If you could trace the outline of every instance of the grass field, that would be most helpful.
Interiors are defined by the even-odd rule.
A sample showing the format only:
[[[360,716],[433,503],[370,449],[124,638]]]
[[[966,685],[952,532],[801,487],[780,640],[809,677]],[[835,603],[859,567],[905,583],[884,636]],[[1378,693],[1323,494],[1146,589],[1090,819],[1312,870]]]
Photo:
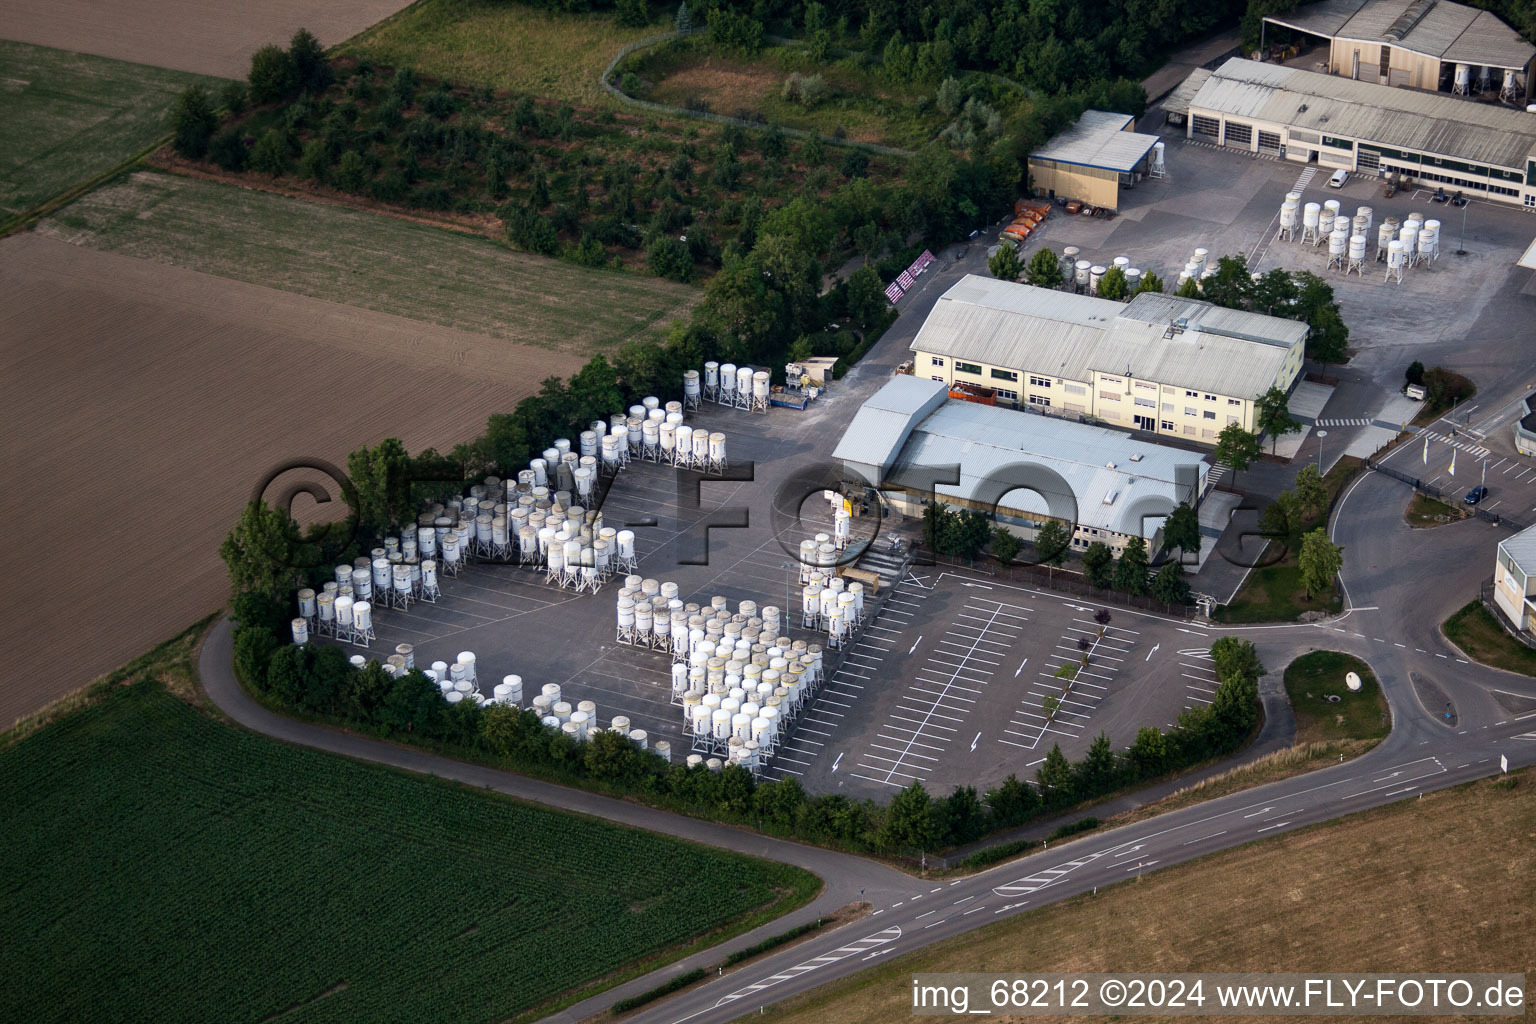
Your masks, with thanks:
[[[685,41],[662,45],[627,58],[618,72],[633,71],[643,83],[637,98],[684,108],[702,99],[714,113],[736,116],[759,113],[770,123],[834,136],[840,128],[851,140],[918,149],[933,139],[948,119],[933,105],[933,87],[920,85],[894,86],[847,62],[817,63],[799,45],[775,46],[752,58],[716,52],[706,38],[697,36]],[[782,86],[790,73],[821,74],[829,89],[829,97],[809,110],[782,97]]]
[[[225,1022],[236,1020],[367,1021],[505,1021],[647,956],[800,904],[819,887],[804,871],[522,804],[483,792],[277,743],[221,723],[149,680],[124,687],[0,751],[8,839],[1,853],[6,911],[0,924],[7,965],[0,987],[0,1019],[33,1022],[121,1019]]]
[[[1352,655],[1333,651],[1315,651],[1291,661],[1284,674],[1284,685],[1296,718],[1296,744],[1337,740],[1374,739],[1384,737],[1389,730],[1388,708],[1377,681],[1366,663]],[[1359,674],[1362,686],[1359,692],[1351,692],[1345,684],[1346,674],[1352,671]],[[1336,702],[1329,701],[1328,697],[1338,697]]]
[[[635,29],[618,26],[611,13],[565,13],[494,0],[419,0],[398,14],[363,32],[340,48],[339,53],[366,57],[386,65],[412,64],[423,74],[566,101],[591,107],[621,108],[599,85],[600,72],[625,44],[670,28],[670,23]]]
[[[1418,971],[1536,972],[1536,842],[1536,775],[1526,770],[1511,789],[1490,780],[1408,801],[1175,866],[1098,893],[1019,916],[887,962],[804,995],[752,1020],[814,1024],[882,1024],[911,1018],[911,974],[941,972]]]
[[[660,337],[672,321],[683,318],[700,293],[692,288],[643,275],[594,270],[516,252],[476,237],[402,219],[179,176],[142,172],[87,196],[41,224],[38,231],[66,241],[494,337],[584,356],[613,351],[632,337]]]
[[[77,184],[109,170],[167,133],[166,116],[176,96],[191,83],[218,84],[219,80],[180,72],[9,41],[0,40],[0,220],[30,209]]]
[[[1464,510],[1421,494],[1414,493],[1405,511],[1405,521],[1413,528],[1427,528],[1461,520],[1467,516]]]
[[[1536,651],[1526,646],[1508,634],[1494,617],[1478,600],[1473,600],[1445,621],[1442,626],[1445,636],[1458,646],[1470,658],[1486,665],[1530,676],[1536,676]]]

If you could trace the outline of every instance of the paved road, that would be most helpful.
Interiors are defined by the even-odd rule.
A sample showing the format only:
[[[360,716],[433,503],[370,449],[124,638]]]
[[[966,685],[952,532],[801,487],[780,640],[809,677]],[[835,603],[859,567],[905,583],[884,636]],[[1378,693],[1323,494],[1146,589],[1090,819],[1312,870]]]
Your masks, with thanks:
[[[858,970],[889,956],[1115,881],[1259,838],[1493,774],[1502,754],[1513,767],[1536,763],[1536,715],[1507,710],[1522,696],[1536,699],[1536,681],[1471,664],[1439,636],[1438,624],[1468,598],[1491,570],[1491,552],[1504,531],[1475,520],[1422,532],[1409,530],[1400,519],[1408,489],[1378,474],[1368,474],[1353,484],[1335,512],[1334,538],[1346,548],[1347,615],[1323,624],[1241,627],[1229,631],[1256,641],[1263,663],[1277,669],[1309,650],[1327,646],[1365,657],[1381,681],[1395,720],[1391,736],[1368,755],[1349,763],[1208,802],[1058,847],[968,878],[935,886],[861,858],[768,838],[292,720],[264,711],[239,689],[232,675],[229,627],[223,623],[209,636],[199,664],[211,699],[238,723],[282,740],[480,785],[519,798],[803,866],[825,879],[825,889],[814,903],[761,929],[583,1002],[550,1019],[561,1022],[577,1021],[686,969],[715,962],[725,952],[862,898],[873,904],[874,914],[642,1012],[637,1020],[668,1023],[724,1021]],[[911,334],[944,286],[980,261],[985,248],[975,246],[963,264],[938,271],[913,296],[912,308],[843,384],[845,394],[872,387],[904,356]],[[1445,724],[1441,693],[1453,703],[1454,724]],[[1266,704],[1275,699],[1276,678],[1265,679]]]

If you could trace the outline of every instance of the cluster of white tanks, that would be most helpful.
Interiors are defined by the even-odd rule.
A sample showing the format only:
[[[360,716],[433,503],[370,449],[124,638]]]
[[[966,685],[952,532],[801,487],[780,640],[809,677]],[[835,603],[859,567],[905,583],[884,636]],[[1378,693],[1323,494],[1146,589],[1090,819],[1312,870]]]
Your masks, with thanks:
[[[1127,285],[1127,294],[1133,294],[1140,285],[1145,271],[1131,266],[1130,258],[1122,255],[1114,257],[1108,265],[1101,265],[1081,257],[1080,251],[1075,245],[1063,248],[1060,260],[1065,280],[1069,281],[1073,290],[1083,294],[1098,295],[1103,278],[1111,267],[1117,268],[1123,276]]]
[[[813,538],[801,541],[799,555],[801,594],[802,598],[801,623],[806,628],[825,631],[830,647],[839,648],[851,642],[865,622],[865,594],[863,585],[860,581],[847,582],[837,571],[837,548],[824,533]]]
[[[1280,234],[1282,239],[1295,239],[1304,244],[1327,247],[1330,268],[1363,275],[1373,238],[1376,246],[1375,261],[1387,264],[1387,279],[1401,281],[1404,269],[1430,263],[1438,258],[1440,223],[1414,212],[1402,223],[1395,217],[1387,217],[1379,224],[1374,223],[1374,210],[1368,206],[1359,206],[1352,217],[1344,214],[1337,199],[1300,204],[1300,192],[1287,195],[1280,212]]]
[[[702,378],[698,381],[701,400],[749,411],[767,413],[771,391],[771,376],[769,372],[731,363],[721,363],[711,360],[704,364]],[[688,371],[684,376],[685,399],[689,386],[689,374],[695,371]]]
[[[1175,290],[1182,288],[1187,281],[1193,280],[1198,284],[1205,279],[1214,275],[1215,269],[1211,264],[1209,250],[1203,247],[1196,247],[1176,280]]]
[[[1484,93],[1492,91],[1496,76],[1499,82],[1499,97],[1502,102],[1516,103],[1523,91],[1518,71],[1514,69],[1499,69],[1491,67],[1458,63],[1453,66],[1451,86],[1453,94],[1467,95],[1471,92]],[[1527,112],[1536,112],[1536,104],[1526,107]]]
[[[325,582],[320,589],[302,588],[297,595],[299,615],[290,622],[294,643],[305,644],[313,634],[367,648],[376,637],[373,614],[375,607],[407,608],[414,601],[435,602],[440,596],[438,553],[442,553],[444,571],[455,571],[468,528],[446,517],[440,526],[434,517],[425,516],[416,536],[386,537],[384,545],[349,563],[335,566],[333,579]]]

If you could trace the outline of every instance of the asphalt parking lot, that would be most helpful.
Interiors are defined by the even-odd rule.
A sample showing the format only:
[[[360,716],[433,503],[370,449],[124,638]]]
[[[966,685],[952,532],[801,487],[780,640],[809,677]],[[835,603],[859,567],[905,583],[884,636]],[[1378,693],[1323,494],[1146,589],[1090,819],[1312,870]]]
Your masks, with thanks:
[[[798,776],[809,789],[882,799],[917,780],[938,794],[967,783],[983,789],[1013,774],[1028,779],[1054,743],[1070,757],[1080,756],[1102,729],[1118,748],[1130,743],[1142,726],[1170,727],[1185,708],[1208,702],[1215,688],[1208,661],[1209,640],[1198,627],[1114,609],[1101,637],[1096,606],[1048,592],[1012,587],[976,574],[913,567],[847,656],[770,773]],[[1065,665],[1076,670],[1070,680],[1058,675]]]

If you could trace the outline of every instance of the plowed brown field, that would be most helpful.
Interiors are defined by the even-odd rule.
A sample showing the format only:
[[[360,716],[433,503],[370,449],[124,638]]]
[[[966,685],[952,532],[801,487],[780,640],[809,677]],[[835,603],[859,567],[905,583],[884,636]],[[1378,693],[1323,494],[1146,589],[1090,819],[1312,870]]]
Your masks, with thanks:
[[[297,28],[306,27],[327,47],[341,42],[407,5],[410,0],[331,0],[318,4],[308,0],[247,0],[238,4],[208,0],[115,0],[110,4],[92,0],[0,0],[0,34],[8,39],[203,74],[242,79],[249,70],[250,55],[264,43],[285,43]]]
[[[94,250],[27,233],[0,241],[0,397],[7,417],[0,460],[0,521],[8,525],[11,566],[0,603],[9,651],[0,689],[0,728],[120,664],[222,605],[228,592],[216,548],[264,472],[290,459],[314,455],[341,466],[349,449],[396,435],[413,451],[431,446],[443,450],[479,434],[490,412],[509,409],[548,375],[574,372],[582,358]]]

